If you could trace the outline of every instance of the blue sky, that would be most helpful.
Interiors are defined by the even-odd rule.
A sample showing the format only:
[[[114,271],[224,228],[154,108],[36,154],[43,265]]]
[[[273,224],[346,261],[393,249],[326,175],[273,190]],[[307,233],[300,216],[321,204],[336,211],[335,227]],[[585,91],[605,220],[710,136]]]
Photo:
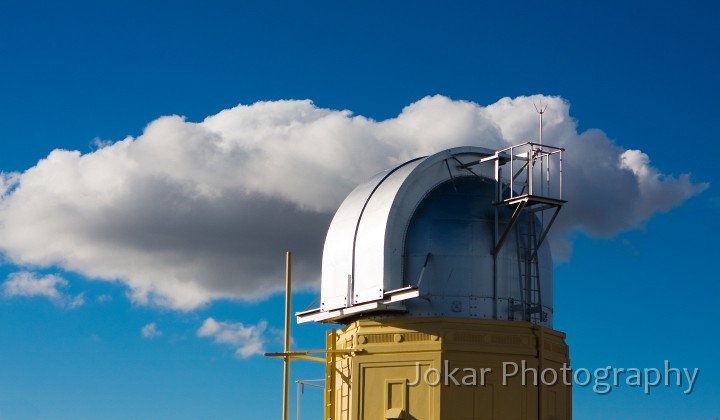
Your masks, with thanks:
[[[6,285],[0,301],[0,419],[253,418],[279,414],[281,363],[258,356],[237,357],[235,351],[261,340],[266,351],[281,350],[282,296],[263,284],[282,270],[285,242],[298,253],[305,290],[295,295],[295,310],[304,309],[315,297],[312,284],[322,230],[304,246],[303,232],[281,224],[283,211],[302,214],[309,228],[323,230],[337,196],[375,167],[350,166],[325,188],[300,190],[276,180],[294,156],[305,163],[298,179],[325,179],[304,151],[332,156],[332,132],[350,136],[391,130],[401,145],[404,138],[380,122],[396,119],[401,127],[413,116],[432,118],[464,112],[481,113],[503,98],[546,95],[558,117],[558,136],[570,129],[567,139],[642,151],[665,184],[636,195],[623,184],[596,177],[600,199],[614,203],[581,223],[567,218],[565,235],[573,244],[555,271],[555,327],[567,334],[575,367],[660,367],[666,358],[674,365],[701,369],[695,391],[687,396],[677,389],[659,389],[648,395],[623,387],[601,397],[588,388],[574,388],[574,413],[576,419],[713,419],[720,416],[715,299],[720,293],[715,263],[720,255],[720,198],[716,160],[719,155],[720,75],[720,6],[708,1],[665,5],[654,2],[513,2],[485,4],[474,2],[184,2],[3,2],[0,24],[0,172],[22,174],[20,185],[2,199],[0,282]],[[216,116],[200,128],[220,132],[248,115],[260,122],[257,136],[274,127],[273,118],[300,120],[316,137],[287,150],[274,149],[262,168],[253,168],[241,155],[212,155],[221,173],[193,163],[208,136],[191,134],[199,127],[162,116],[181,115],[190,123]],[[226,213],[218,203],[249,212],[237,191],[252,187],[268,191],[270,201],[255,200],[259,209],[275,209],[267,228],[255,230]],[[298,348],[320,348],[326,326],[296,326],[293,339]],[[27,281],[45,281],[45,292],[26,297],[10,293],[7,284],[25,275]],[[309,388],[303,396],[303,418],[317,418],[321,394]],[[294,368],[294,379],[321,377],[320,367],[300,361]],[[242,104],[292,99],[314,101],[253,107],[219,115]],[[242,262],[219,260],[202,249],[225,249],[226,244]],[[235,267],[246,267],[261,282],[231,280]],[[56,159],[40,164],[55,149],[75,150],[96,160],[55,153]],[[409,144],[389,149],[395,158],[424,149]],[[125,149],[118,142],[129,136],[147,139]],[[372,120],[367,124],[339,114],[342,109]],[[142,193],[123,191],[122,184],[148,186]],[[313,125],[315,118],[327,116],[338,125]],[[169,269],[176,284],[156,278]],[[203,269],[185,277],[185,264]],[[244,183],[234,184],[234,161]],[[367,158],[382,169],[382,155]],[[238,242],[220,234],[226,231],[244,239]],[[229,343],[216,342],[225,330]],[[138,225],[138,215],[153,215]],[[183,286],[163,290],[162,283]],[[252,256],[262,251],[262,265]]]

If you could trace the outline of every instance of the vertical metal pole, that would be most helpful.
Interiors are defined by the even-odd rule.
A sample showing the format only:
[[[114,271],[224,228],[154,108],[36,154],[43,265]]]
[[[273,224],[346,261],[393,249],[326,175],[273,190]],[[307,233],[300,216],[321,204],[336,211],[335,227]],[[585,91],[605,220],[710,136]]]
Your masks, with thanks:
[[[498,319],[497,291],[498,287],[498,255],[493,250],[493,319]],[[501,170],[499,164],[499,156],[496,155],[495,164],[495,176],[497,187],[497,204],[499,204],[502,198],[501,195],[502,186],[501,181]],[[494,247],[497,247],[499,236],[499,205],[494,205],[494,224],[493,241]],[[513,174],[511,172],[511,180]]]
[[[562,200],[563,198],[563,168],[562,164],[563,160],[563,152],[564,151],[560,150],[559,155],[559,199]]]
[[[532,144],[530,145],[530,149],[528,152],[528,193],[529,195],[533,195],[533,175],[534,167],[533,169],[534,152]]]
[[[501,174],[499,165],[499,161],[500,157],[496,153],[496,156],[494,164],[494,174],[496,182],[497,189],[496,192],[496,201],[498,204],[501,200],[501,179],[500,181]]]
[[[539,136],[540,144],[541,148],[542,148],[543,142],[543,118],[544,110],[540,110],[542,111],[539,111],[540,117],[540,138]],[[541,101],[541,105],[542,107],[542,103]]]
[[[283,420],[288,420],[289,392],[289,384],[290,362],[289,356],[290,348],[290,335],[291,289],[291,271],[292,255],[290,251],[286,251],[286,274],[285,307],[285,320],[284,343],[284,350],[285,354],[284,361],[283,384]]]
[[[509,197],[512,198],[514,197],[514,184],[513,186],[515,176],[513,164],[514,156],[514,149],[511,145],[510,150],[510,192]]]
[[[542,181],[543,169],[542,151],[543,141],[543,116],[544,110],[541,109],[540,114],[540,132],[539,136],[540,140],[540,156],[541,156],[540,160],[541,168],[540,166],[541,194],[539,195],[543,196],[544,194],[544,185]]]
[[[300,420],[300,397],[302,386],[302,385],[301,381],[296,381],[297,386],[296,393],[296,420]]]
[[[549,153],[546,156],[546,164],[547,162],[546,172],[547,193],[548,197],[549,196],[551,195],[550,176],[550,171],[551,159],[550,159],[552,155],[553,154]]]

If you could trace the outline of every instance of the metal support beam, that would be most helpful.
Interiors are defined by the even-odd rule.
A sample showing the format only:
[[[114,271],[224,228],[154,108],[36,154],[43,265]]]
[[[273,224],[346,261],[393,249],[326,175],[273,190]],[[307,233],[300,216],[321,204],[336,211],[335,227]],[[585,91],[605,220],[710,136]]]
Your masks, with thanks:
[[[531,261],[535,259],[538,251],[540,247],[546,238],[548,233],[560,211],[559,205],[555,210],[550,220],[547,225],[548,226],[543,226],[543,233],[542,233],[531,257]]]
[[[493,154],[495,155],[489,155],[478,160],[473,161],[466,163],[462,163],[457,167],[460,169],[466,169],[472,166],[491,161],[493,161],[499,158],[497,154]]]
[[[287,359],[291,360],[300,359],[324,363],[327,361],[327,357],[323,358],[321,357],[309,356],[312,354],[351,354],[359,352],[353,349],[348,349],[346,350],[316,350],[294,351],[286,352],[264,353],[264,356],[269,357]]]
[[[454,191],[457,191],[457,189],[453,175],[448,162],[446,158],[444,161],[448,172],[448,174],[452,183]]]
[[[497,255],[504,243],[509,233],[514,226],[527,202],[527,200],[521,200],[518,204],[513,213],[512,217],[500,238],[493,251],[493,255]]]
[[[424,275],[426,269],[430,258],[431,257],[431,253],[427,253],[423,266],[420,273],[419,278],[415,287],[418,291],[422,282]]]
[[[324,363],[326,359],[318,357],[310,356],[305,352],[281,352],[279,353],[264,353],[264,356],[269,357],[279,358],[291,360],[300,359],[318,362]]]

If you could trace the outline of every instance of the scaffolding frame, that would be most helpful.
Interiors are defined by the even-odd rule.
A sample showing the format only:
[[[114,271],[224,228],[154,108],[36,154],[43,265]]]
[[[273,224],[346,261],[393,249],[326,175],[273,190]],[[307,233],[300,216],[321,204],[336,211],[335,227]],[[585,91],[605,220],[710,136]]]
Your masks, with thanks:
[[[493,274],[494,318],[498,320],[498,256],[509,235],[513,230],[522,214],[527,214],[529,230],[522,252],[518,249],[519,256],[524,260],[519,263],[525,263],[525,267],[520,269],[521,293],[521,303],[511,304],[509,308],[511,318],[513,312],[523,311],[523,319],[539,324],[547,319],[542,310],[540,283],[537,255],[562,206],[567,201],[563,199],[563,148],[531,142],[526,142],[498,150],[494,154],[458,166],[473,173],[472,166],[491,163],[494,165],[494,177],[496,184],[496,194],[494,204]],[[506,226],[500,231],[500,208],[512,209],[512,214]],[[535,216],[539,214],[541,221],[541,231],[538,237],[535,231]],[[545,212],[551,212],[547,224],[545,220]]]

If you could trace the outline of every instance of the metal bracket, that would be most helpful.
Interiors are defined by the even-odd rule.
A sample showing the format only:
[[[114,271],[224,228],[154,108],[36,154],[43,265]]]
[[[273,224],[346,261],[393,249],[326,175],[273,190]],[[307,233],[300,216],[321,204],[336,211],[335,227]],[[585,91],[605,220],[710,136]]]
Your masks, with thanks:
[[[524,207],[528,200],[521,200],[518,204],[514,211],[511,219],[497,243],[492,253],[493,255],[497,255],[504,243],[509,233],[512,229],[517,221]]]
[[[536,245],[530,260],[534,260],[540,247],[546,238],[548,233],[560,211],[560,206],[556,207],[555,206],[555,210],[550,220],[547,224],[547,226],[543,226],[543,231]]]

